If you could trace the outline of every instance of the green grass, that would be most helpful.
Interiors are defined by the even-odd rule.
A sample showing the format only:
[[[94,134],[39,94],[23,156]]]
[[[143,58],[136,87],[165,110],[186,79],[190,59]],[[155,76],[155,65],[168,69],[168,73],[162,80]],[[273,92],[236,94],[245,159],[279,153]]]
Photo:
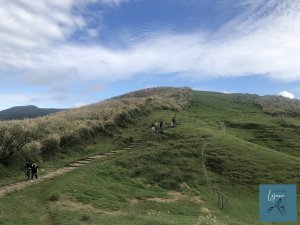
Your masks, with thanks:
[[[69,155],[58,156],[53,164],[42,165],[45,171],[59,167],[70,161],[99,152],[122,147],[131,142],[136,143],[136,148],[104,159],[100,159],[78,169],[18,192],[9,194],[0,199],[0,224],[11,225],[31,224],[42,225],[110,224],[131,225],[177,225],[224,224],[228,225],[267,224],[258,222],[258,184],[263,183],[295,183],[299,185],[300,161],[298,147],[300,143],[298,136],[300,128],[299,118],[279,118],[266,115],[253,102],[252,95],[230,95],[207,92],[195,92],[191,106],[185,110],[176,112],[179,125],[174,128],[168,127],[174,111],[161,110],[135,118],[129,126],[112,130],[114,137],[108,137],[80,147],[81,151],[71,151]],[[220,191],[229,197],[229,205],[223,209],[218,208],[216,194],[212,195],[207,180],[214,189]],[[162,133],[151,135],[149,127],[152,121],[164,119],[166,127]],[[203,169],[204,160],[208,170],[207,178]],[[225,125],[225,130],[219,129],[222,121]]]

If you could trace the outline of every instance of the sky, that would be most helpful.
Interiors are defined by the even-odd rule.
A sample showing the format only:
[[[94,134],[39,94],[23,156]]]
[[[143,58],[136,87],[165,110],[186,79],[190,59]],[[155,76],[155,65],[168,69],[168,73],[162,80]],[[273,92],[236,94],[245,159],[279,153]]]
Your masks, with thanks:
[[[0,0],[0,110],[19,105],[35,105],[41,107],[68,108],[91,104],[118,95],[139,89],[162,86],[173,86],[177,87],[188,86],[196,90],[215,91],[227,93],[248,93],[262,95],[281,95],[291,98],[300,98],[300,1],[296,0],[134,0],[37,0],[33,1],[23,0]]]

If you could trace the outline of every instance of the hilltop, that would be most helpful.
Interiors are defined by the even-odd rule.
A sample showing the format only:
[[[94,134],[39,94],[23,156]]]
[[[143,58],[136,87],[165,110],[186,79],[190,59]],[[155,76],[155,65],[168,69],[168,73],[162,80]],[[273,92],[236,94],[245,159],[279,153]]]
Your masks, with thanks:
[[[0,220],[0,224],[16,224],[22,220],[24,224],[90,224],[187,225],[218,224],[235,225],[258,224],[258,185],[262,183],[295,183],[299,185],[300,163],[300,122],[297,109],[299,102],[281,98],[278,102],[276,96],[261,97],[256,95],[240,94],[225,94],[212,92],[194,91],[188,88],[156,88],[130,93],[82,108],[66,111],[42,118],[1,124],[12,132],[14,126],[21,127],[26,135],[29,127],[36,129],[40,135],[31,136],[30,143],[26,148],[7,158],[1,169],[3,177],[8,176],[1,185],[12,182],[12,174],[6,173],[8,167],[17,169],[22,163],[16,159],[32,157],[39,161],[44,170],[42,174],[80,159],[114,150],[125,150],[109,157],[96,160],[87,165],[24,190],[4,196],[0,202],[0,210],[4,216]],[[156,120],[164,120],[165,125],[162,131],[152,134],[149,127]],[[219,196],[226,196],[229,202],[222,207],[218,201]],[[171,127],[170,122],[175,113],[179,124],[175,127]],[[280,113],[272,113],[275,107]],[[30,216],[34,210],[36,219]]]
[[[49,115],[49,114],[58,112],[63,110],[64,109],[45,108],[38,108],[37,106],[31,105],[27,105],[29,106],[19,106],[11,107],[11,108],[0,111],[0,120],[18,120],[28,118],[35,118],[37,117]]]

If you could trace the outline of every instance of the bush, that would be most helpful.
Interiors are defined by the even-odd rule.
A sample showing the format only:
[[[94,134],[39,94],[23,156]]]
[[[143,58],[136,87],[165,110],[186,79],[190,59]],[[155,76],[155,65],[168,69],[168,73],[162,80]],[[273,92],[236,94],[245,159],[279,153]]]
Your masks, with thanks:
[[[78,132],[80,138],[83,139],[89,139],[95,136],[95,135],[92,129],[86,128],[81,128]]]
[[[1,124],[0,129],[0,162],[5,163],[9,158],[22,150],[23,150],[24,146],[25,146],[32,141],[33,135],[31,131],[30,132],[30,127],[27,127],[21,124]]]
[[[215,216],[209,215],[205,216],[200,216],[198,219],[197,223],[194,225],[225,225],[225,224],[218,222]]]
[[[169,180],[163,180],[159,182],[159,186],[167,190],[172,190],[181,191],[181,188],[180,183],[172,179],[167,179]]]
[[[31,143],[27,144],[24,148],[23,152],[21,152],[23,156],[23,160],[25,158],[26,161],[33,161],[37,162],[41,161],[41,157],[40,159],[41,153],[41,148],[42,146],[40,142],[36,141],[32,141]]]
[[[117,125],[124,128],[128,126],[127,125],[129,122],[129,115],[125,112],[123,112],[116,116],[115,121]]]
[[[82,221],[92,221],[92,217],[89,215],[82,215],[80,219]]]
[[[57,152],[60,147],[60,139],[59,135],[55,134],[51,136],[42,141],[42,149],[41,147],[42,154],[44,159],[47,159],[52,156]]]
[[[222,173],[224,170],[224,163],[222,159],[216,156],[208,156],[206,159],[206,163],[205,163],[206,165],[210,170],[219,174],[223,174]]]
[[[49,194],[48,199],[50,201],[58,201],[60,198],[60,193],[58,192],[53,192]]]
[[[74,146],[80,143],[80,139],[78,134],[74,132],[72,133],[63,135],[61,138],[60,143],[60,147],[67,147]]]

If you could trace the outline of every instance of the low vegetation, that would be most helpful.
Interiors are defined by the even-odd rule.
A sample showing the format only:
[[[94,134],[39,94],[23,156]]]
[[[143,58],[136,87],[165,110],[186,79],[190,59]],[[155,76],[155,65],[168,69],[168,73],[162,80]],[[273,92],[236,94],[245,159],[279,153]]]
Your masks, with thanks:
[[[264,112],[270,115],[277,116],[294,116],[292,117],[300,116],[300,101],[296,99],[290,99],[285,97],[279,96],[265,96],[261,97],[258,97],[256,101],[257,104],[261,107]]]

